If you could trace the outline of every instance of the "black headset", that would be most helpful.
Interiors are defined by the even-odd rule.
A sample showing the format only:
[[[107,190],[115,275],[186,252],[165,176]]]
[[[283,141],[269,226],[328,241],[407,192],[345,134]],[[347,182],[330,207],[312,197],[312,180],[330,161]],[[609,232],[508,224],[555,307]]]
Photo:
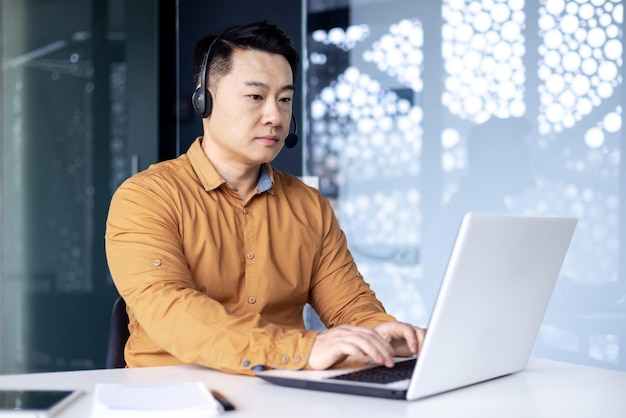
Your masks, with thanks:
[[[206,81],[210,57],[214,44],[221,38],[218,35],[210,44],[203,58],[200,74],[200,85],[194,92],[192,96],[192,102],[195,112],[203,118],[207,117],[211,114],[212,108],[212,98],[207,86]]]
[[[208,89],[207,84],[208,67],[210,63],[212,50],[217,41],[221,39],[221,34],[213,40],[209,46],[203,58],[200,74],[200,85],[194,92],[192,96],[192,104],[195,111],[202,118],[206,118],[211,114],[212,108],[212,97]],[[296,120],[292,112],[291,123],[293,126],[293,133],[289,133],[285,139],[285,146],[288,148],[292,148],[296,146],[298,141]]]

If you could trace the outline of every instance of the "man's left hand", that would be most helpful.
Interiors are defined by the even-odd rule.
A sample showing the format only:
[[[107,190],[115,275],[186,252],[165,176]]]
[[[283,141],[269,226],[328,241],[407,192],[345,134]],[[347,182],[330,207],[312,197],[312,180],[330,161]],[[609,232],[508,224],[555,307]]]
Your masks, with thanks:
[[[391,344],[394,352],[394,356],[404,357],[418,354],[422,346],[424,339],[426,330],[400,321],[393,321],[383,323],[373,328],[380,336]]]

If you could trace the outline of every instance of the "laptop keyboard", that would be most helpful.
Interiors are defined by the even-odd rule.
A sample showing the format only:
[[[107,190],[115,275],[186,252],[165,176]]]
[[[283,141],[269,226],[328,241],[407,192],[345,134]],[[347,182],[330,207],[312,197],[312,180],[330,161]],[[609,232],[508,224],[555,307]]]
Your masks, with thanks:
[[[331,377],[329,379],[334,379],[348,381],[373,383],[382,384],[386,384],[398,381],[410,379],[415,367],[416,357],[410,360],[398,362],[391,368],[382,365],[372,368],[352,372]]]

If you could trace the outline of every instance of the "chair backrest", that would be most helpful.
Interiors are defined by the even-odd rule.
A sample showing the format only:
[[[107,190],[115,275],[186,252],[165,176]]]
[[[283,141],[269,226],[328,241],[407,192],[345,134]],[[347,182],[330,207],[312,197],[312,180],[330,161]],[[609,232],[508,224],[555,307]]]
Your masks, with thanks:
[[[105,363],[106,368],[123,368],[127,366],[124,358],[124,351],[125,345],[129,337],[129,320],[124,299],[122,297],[118,297],[114,302],[111,317],[108,342],[106,364]]]

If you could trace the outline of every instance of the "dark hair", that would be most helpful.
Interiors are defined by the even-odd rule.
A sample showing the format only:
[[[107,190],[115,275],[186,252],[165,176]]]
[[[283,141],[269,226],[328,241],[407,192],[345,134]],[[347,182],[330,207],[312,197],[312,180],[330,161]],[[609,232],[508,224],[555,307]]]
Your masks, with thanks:
[[[260,21],[244,25],[230,27],[219,35],[211,35],[203,38],[196,44],[193,57],[194,79],[194,85],[199,86],[204,59],[210,48],[210,54],[207,71],[209,80],[217,80],[228,73],[232,66],[232,54],[235,49],[253,49],[284,56],[290,65],[294,81],[295,81],[300,58],[298,53],[294,48],[291,41],[282,30],[275,25],[264,21]]]

